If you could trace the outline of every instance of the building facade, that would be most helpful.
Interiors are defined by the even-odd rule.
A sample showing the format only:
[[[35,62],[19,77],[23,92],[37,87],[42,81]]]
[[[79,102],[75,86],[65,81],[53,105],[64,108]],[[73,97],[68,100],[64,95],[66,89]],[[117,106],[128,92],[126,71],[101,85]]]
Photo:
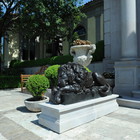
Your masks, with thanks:
[[[115,84],[114,93],[116,93],[122,96],[133,96],[133,92],[140,89],[140,79],[139,75],[140,69],[140,43],[139,39],[140,33],[140,9],[139,11],[140,1],[138,0],[104,0],[104,30],[105,50],[104,69],[107,71],[115,69]]]

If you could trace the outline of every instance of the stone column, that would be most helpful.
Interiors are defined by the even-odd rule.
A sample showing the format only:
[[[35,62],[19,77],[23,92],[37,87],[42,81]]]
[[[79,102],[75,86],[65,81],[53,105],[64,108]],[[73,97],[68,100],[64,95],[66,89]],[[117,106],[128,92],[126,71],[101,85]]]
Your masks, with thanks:
[[[121,35],[122,43],[121,54],[122,59],[130,59],[137,58],[137,43],[136,26],[136,0],[121,0],[121,25],[122,37]]]
[[[44,36],[42,35],[40,38],[40,53],[39,58],[43,58],[43,49],[44,45],[43,47],[44,43],[43,45]]]
[[[136,0],[121,0],[121,42],[121,56],[120,61],[115,62],[115,84],[114,93],[118,94],[122,96],[129,96],[133,97],[134,95],[133,96],[134,91],[140,90],[140,80],[139,76],[140,70],[140,62],[138,58],[137,36],[136,23]]]
[[[137,38],[138,46],[138,57],[140,57],[140,38],[139,40],[140,36],[140,14],[137,14],[137,36],[138,40]],[[140,4],[140,0],[136,0],[136,12],[139,13],[140,13],[140,7],[139,9]]]
[[[88,22],[87,27],[87,31],[88,33],[87,40],[89,40],[93,43],[96,43],[96,21],[95,17],[92,17],[88,18],[87,24]],[[95,36],[93,39],[93,34]],[[93,26],[90,26],[91,25]]]
[[[7,34],[4,38],[4,67],[8,67],[8,63],[9,53],[8,49],[9,50],[8,42],[8,38]]]
[[[103,14],[101,14],[100,19],[100,40],[104,40],[104,32],[103,34],[104,30],[104,23],[103,25],[104,19]]]
[[[112,14],[111,9],[112,9],[111,4],[112,0],[104,0],[104,46],[105,44],[104,48],[104,52],[105,58],[103,61],[103,65],[104,69],[103,71],[112,71],[114,63],[112,66],[111,53],[111,47],[112,49],[111,42],[111,26],[109,25],[113,24],[110,22],[112,21],[111,18],[111,12]]]

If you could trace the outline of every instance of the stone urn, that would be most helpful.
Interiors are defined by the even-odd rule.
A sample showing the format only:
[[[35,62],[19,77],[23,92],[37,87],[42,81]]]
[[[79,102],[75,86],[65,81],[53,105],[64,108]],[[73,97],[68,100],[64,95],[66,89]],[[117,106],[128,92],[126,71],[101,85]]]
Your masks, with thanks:
[[[91,63],[93,56],[92,55],[95,51],[96,47],[95,44],[90,44],[92,45],[80,45],[72,46],[70,49],[70,54],[75,58],[73,60],[74,62],[79,64],[83,66],[87,66]]]
[[[25,105],[28,110],[34,112],[40,112],[41,110],[40,105],[38,104],[42,103],[49,102],[49,98],[47,97],[45,97],[45,99],[37,101],[36,100],[35,102],[33,97],[31,98],[25,99],[24,102]]]

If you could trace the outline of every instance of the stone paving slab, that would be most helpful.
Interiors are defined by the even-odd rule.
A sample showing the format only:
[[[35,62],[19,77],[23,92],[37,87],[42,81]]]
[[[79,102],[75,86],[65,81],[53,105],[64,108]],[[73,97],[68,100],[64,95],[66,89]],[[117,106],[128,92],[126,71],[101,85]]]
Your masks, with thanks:
[[[3,136],[8,139],[17,140],[30,140],[31,138],[35,140],[39,140],[42,138],[37,135],[29,131],[21,126],[20,124],[16,123],[10,119],[9,119],[6,117],[2,117],[0,120],[0,131]]]
[[[8,90],[4,91],[0,90],[0,140],[55,140],[139,140],[140,138],[140,110],[136,109],[127,108],[121,107],[116,111],[115,112],[103,117],[91,122],[85,124],[70,130],[61,134],[58,134],[48,129],[43,127],[38,124],[38,118],[40,114],[41,113],[33,113],[27,110],[25,106],[24,105],[24,99],[31,97],[29,96],[31,95],[21,93],[19,89],[16,89],[12,90]]]
[[[9,111],[13,109],[16,109],[17,107],[24,106],[24,100],[27,98],[31,97],[31,95],[23,93],[20,92],[20,88],[12,90],[0,90],[0,111]]]

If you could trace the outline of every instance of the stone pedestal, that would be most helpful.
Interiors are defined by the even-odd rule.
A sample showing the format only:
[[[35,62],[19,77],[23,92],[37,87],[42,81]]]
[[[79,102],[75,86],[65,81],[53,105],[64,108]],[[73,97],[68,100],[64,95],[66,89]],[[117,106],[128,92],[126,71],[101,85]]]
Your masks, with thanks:
[[[118,105],[116,101],[116,97],[117,99],[118,95],[110,95],[108,96],[89,100],[72,104],[68,105],[64,105],[60,104],[61,105],[56,105],[48,103],[44,103],[40,104],[42,113],[40,114],[39,119],[39,124],[40,124],[58,133],[61,133],[78,126],[91,121],[108,114],[118,109]]]
[[[132,91],[137,90],[140,88],[140,61],[132,60],[134,61],[130,60],[132,61],[123,61],[115,62],[115,84],[114,93],[117,94],[121,95],[122,96],[132,96]]]

